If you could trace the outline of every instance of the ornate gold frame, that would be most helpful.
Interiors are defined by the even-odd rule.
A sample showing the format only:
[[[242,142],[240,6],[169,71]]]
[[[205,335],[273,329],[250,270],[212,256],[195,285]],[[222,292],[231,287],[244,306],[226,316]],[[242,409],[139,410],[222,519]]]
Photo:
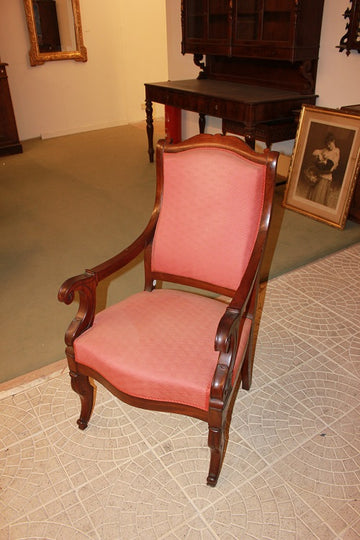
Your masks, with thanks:
[[[284,207],[340,229],[344,229],[357,178],[360,171],[360,116],[335,109],[320,107],[313,105],[303,105],[289,171],[289,176],[285,191],[283,203]],[[309,162],[309,157],[314,149],[314,142],[321,143],[325,137],[330,131],[335,138],[340,151],[340,163],[337,170],[338,174],[337,181],[332,189],[332,194],[336,201],[321,202],[310,196],[309,190],[312,186],[307,174]]]
[[[29,52],[30,64],[33,66],[40,65],[47,61],[64,60],[72,60],[86,62],[87,60],[87,50],[83,41],[83,36],[81,23],[80,8],[79,0],[72,0],[72,4],[74,20],[74,25],[76,44],[77,48],[73,51],[59,52],[40,52],[38,44],[35,22],[32,0],[24,0],[24,6],[30,41],[30,48]]]

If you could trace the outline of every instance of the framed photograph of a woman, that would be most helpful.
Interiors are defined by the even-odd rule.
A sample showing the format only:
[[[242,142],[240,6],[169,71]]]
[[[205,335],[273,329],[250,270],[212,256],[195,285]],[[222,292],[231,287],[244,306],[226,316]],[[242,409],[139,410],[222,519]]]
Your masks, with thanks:
[[[284,197],[283,206],[341,229],[345,226],[346,221],[356,180],[360,167],[360,116],[350,114],[336,109],[329,109],[315,106],[305,105],[302,109],[300,116],[298,129],[291,161],[288,180]]]

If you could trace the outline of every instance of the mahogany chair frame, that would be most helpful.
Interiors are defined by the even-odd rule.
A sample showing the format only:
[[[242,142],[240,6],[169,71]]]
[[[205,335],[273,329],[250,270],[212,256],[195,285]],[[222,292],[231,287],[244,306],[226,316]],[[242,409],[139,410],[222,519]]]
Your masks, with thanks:
[[[176,144],[169,144],[162,140],[158,142],[156,149],[157,183],[154,207],[148,224],[140,236],[129,246],[113,257],[99,265],[65,281],[59,290],[58,300],[71,305],[77,293],[79,301],[79,307],[65,334],[66,352],[73,390],[81,397],[81,412],[77,424],[82,431],[87,427],[94,405],[94,387],[88,378],[97,380],[122,401],[134,406],[147,409],[177,413],[197,418],[207,422],[209,427],[208,442],[210,449],[210,464],[207,482],[211,487],[216,485],[225,453],[232,410],[239,387],[249,390],[251,385],[253,360],[253,343],[254,323],[252,328],[240,369],[233,381],[233,370],[241,332],[246,318],[255,319],[259,282],[260,267],[270,220],[278,154],[267,150],[258,154],[239,138],[232,136],[202,134]],[[74,340],[92,326],[96,310],[96,288],[101,281],[122,269],[142,252],[144,252],[145,282],[145,291],[151,291],[161,282],[171,282],[194,287],[230,297],[231,301],[228,305],[224,304],[224,313],[219,323],[214,342],[215,350],[219,352],[218,361],[212,382],[208,412],[182,404],[141,399],[124,393],[116,388],[97,371],[76,362],[74,350]],[[151,270],[151,256],[152,242],[161,207],[164,180],[163,163],[163,152],[181,152],[185,150],[204,146],[229,150],[266,167],[264,197],[261,220],[256,241],[248,265],[237,291],[180,276],[160,273]]]

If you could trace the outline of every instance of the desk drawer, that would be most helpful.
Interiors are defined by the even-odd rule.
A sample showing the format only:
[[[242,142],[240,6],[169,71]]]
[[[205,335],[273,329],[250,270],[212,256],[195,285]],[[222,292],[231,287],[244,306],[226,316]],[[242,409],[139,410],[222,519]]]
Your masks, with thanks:
[[[230,109],[234,111],[235,107],[234,104],[230,104],[224,100],[218,99],[213,97],[201,96],[197,95],[197,96],[191,94],[169,93],[164,99],[165,105],[175,106],[185,110],[196,112],[215,117],[227,117],[230,113]]]
[[[205,99],[200,99],[199,104],[199,111],[210,116],[221,117],[226,116],[227,105],[224,101],[214,98],[203,98]]]
[[[223,100],[219,98],[206,98],[198,102],[198,108],[199,112],[210,116],[222,118],[231,118],[235,120],[239,119],[243,119],[246,113],[246,106],[243,102],[229,101]]]

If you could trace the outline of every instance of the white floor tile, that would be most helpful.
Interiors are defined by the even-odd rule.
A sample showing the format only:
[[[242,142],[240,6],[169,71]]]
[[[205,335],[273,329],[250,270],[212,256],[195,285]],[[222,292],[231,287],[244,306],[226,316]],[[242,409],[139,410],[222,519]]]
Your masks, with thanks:
[[[95,539],[177,539],[306,540],[315,539],[354,540],[360,537],[360,250],[359,244],[272,280],[266,286],[256,350],[253,387],[250,392],[240,391],[234,410],[227,451],[217,488],[211,489],[205,483],[209,462],[206,424],[198,420],[170,414],[134,409],[120,402],[98,385],[96,405],[88,428],[82,432],[77,428],[80,400],[71,389],[68,374],[62,370],[0,394],[0,539],[38,538]]]

